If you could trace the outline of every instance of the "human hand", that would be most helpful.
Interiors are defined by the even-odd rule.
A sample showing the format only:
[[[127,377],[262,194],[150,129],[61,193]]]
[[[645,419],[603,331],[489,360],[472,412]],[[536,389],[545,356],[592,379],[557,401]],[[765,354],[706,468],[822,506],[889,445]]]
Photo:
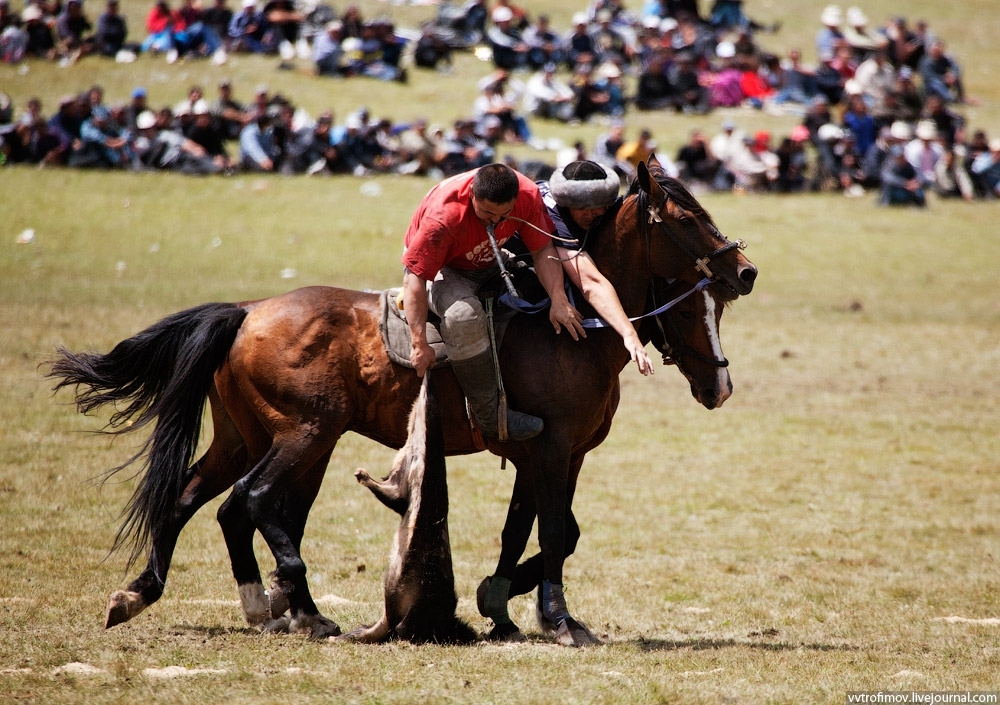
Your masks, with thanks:
[[[417,373],[418,377],[423,377],[427,369],[434,367],[435,355],[433,348],[425,341],[418,341],[411,344],[410,361]]]
[[[644,347],[641,343],[637,336],[630,336],[624,339],[624,344],[629,353],[631,361],[635,362],[641,374],[648,376],[654,373],[653,365]]]
[[[562,329],[565,328],[574,341],[587,337],[586,332],[581,323],[582,317],[580,313],[567,301],[562,304],[553,304],[550,309],[550,320],[557,334],[561,333]]]

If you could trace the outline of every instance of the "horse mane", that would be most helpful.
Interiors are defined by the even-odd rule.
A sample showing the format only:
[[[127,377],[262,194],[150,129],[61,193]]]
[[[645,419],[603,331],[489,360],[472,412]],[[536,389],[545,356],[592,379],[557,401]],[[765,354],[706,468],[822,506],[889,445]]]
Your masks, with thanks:
[[[679,180],[668,175],[659,164],[651,159],[647,166],[650,175],[665,192],[669,198],[673,199],[680,207],[699,217],[707,219],[710,223],[715,224],[711,216],[704,208],[686,186]],[[634,195],[640,193],[641,189],[638,178],[633,176],[627,195]]]

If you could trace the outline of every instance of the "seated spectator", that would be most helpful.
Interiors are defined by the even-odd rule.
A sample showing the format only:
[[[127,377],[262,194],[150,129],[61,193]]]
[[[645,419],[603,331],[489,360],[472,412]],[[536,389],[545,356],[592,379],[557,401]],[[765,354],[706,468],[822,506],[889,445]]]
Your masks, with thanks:
[[[528,54],[529,48],[522,38],[520,30],[513,25],[514,14],[509,7],[499,6],[492,11],[492,25],[487,32],[486,38],[493,54],[493,63],[498,69],[513,70],[521,68],[527,65]]]
[[[640,110],[659,110],[675,105],[675,91],[668,73],[668,50],[661,49],[650,56],[637,81],[634,102],[636,108]]]
[[[48,121],[49,134],[54,135],[60,142],[60,156],[59,163],[67,163],[74,144],[80,141],[81,130],[83,122],[89,115],[89,107],[81,97],[76,95],[63,96],[60,102],[58,111]]]
[[[338,20],[332,20],[326,24],[324,31],[315,37],[313,43],[313,59],[317,74],[323,76],[344,77],[344,53],[342,45],[342,22]]]
[[[214,30],[203,22],[200,4],[196,5],[196,0],[182,0],[182,4],[177,14],[180,18],[180,22],[174,26],[173,39],[174,48],[178,56],[189,55],[194,55],[203,57],[212,55],[222,47],[222,38],[215,34]]]
[[[268,35],[267,22],[262,13],[258,12],[256,8],[256,0],[242,0],[240,12],[234,14],[228,29],[228,35],[231,51],[249,53],[268,53],[275,49],[273,35]]]
[[[679,111],[699,115],[706,114],[709,110],[711,97],[708,90],[701,83],[700,76],[695,66],[694,57],[690,52],[683,51],[676,55],[674,64],[669,68],[669,82],[674,92],[673,106]]]
[[[473,121],[458,120],[453,123],[453,128],[443,136],[437,161],[441,169],[447,177],[492,162],[495,154],[488,144],[475,134]]]
[[[815,76],[813,71],[802,64],[801,50],[794,48],[789,51],[788,57],[780,62],[779,81],[774,95],[771,100],[776,104],[792,103],[802,105],[808,105],[816,93]]]
[[[895,72],[888,60],[888,56],[884,48],[878,48],[870,56],[859,64],[855,72],[854,79],[858,84],[866,101],[869,105],[871,113],[879,127],[891,124],[893,117],[888,98],[894,87],[896,81]]]
[[[778,159],[777,178],[774,184],[774,189],[780,193],[795,193],[802,192],[805,188],[807,183],[806,174],[808,167],[806,153],[804,147],[809,138],[808,129],[801,125],[794,127],[789,136],[783,139],[775,153]]]
[[[719,166],[719,160],[710,152],[702,130],[696,129],[691,132],[688,142],[680,148],[676,158],[680,179],[687,182],[689,186],[693,184],[698,185],[702,188],[709,188],[713,182]]]
[[[349,37],[344,39],[341,44],[343,49],[347,75],[353,76],[358,75],[389,81],[396,81],[405,82],[407,78],[406,70],[393,65],[385,60],[385,56],[382,45],[376,36],[375,29],[372,25],[366,25],[362,27],[361,37]]]
[[[922,80],[926,94],[939,96],[946,102],[965,102],[965,98],[961,70],[956,61],[950,56],[945,53],[943,41],[935,39],[929,45],[924,56],[920,61],[917,68]]]
[[[148,94],[146,89],[142,87],[137,87],[132,91],[130,101],[125,111],[125,117],[126,127],[134,133],[137,129],[136,122],[138,115],[149,109],[148,102]]]
[[[98,105],[91,108],[90,116],[82,122],[80,129],[80,143],[70,154],[68,162],[70,166],[85,168],[125,168],[131,166],[135,155],[129,143],[128,135],[112,121],[111,111],[103,105]]]
[[[923,97],[912,79],[913,72],[909,67],[903,66],[898,71],[896,82],[894,88],[888,97],[890,104],[890,108],[893,119],[913,123],[917,121],[923,109]]]
[[[914,132],[915,138],[905,145],[904,153],[908,162],[914,167],[923,187],[928,188],[934,185],[936,163],[942,157],[944,149],[939,141],[936,127],[934,122],[929,120],[920,120]]]
[[[900,16],[892,19],[884,30],[889,41],[887,48],[891,63],[898,68],[907,67],[914,70],[925,53],[924,41],[922,37],[908,29],[906,18]]]
[[[496,0],[495,8],[503,7],[510,11],[512,17],[511,22],[513,27],[522,33],[530,26],[530,18],[528,12],[523,8],[509,0]]]
[[[299,138],[300,142],[292,162],[292,172],[311,175],[335,173],[338,151],[332,142],[333,116],[331,112],[325,112],[320,115],[312,129],[304,131]]]
[[[140,48],[143,53],[166,53],[175,50],[173,36],[175,31],[183,28],[183,20],[177,11],[171,10],[166,0],[157,0],[146,16],[146,29],[147,35]]]
[[[947,148],[935,165],[935,171],[934,192],[941,198],[961,198],[966,201],[972,201],[975,197],[975,188],[969,174],[964,165],[962,157],[958,147],[954,148]]]
[[[56,21],[56,31],[59,53],[68,58],[71,63],[93,52],[96,46],[96,41],[91,32],[93,26],[83,12],[81,0],[67,0],[64,11],[59,15]]]
[[[210,106],[211,113],[223,139],[228,140],[238,140],[243,128],[253,119],[254,113],[246,110],[242,104],[233,98],[231,82],[227,79],[223,79],[218,85],[218,97]]]
[[[207,28],[211,29],[220,39],[222,43],[222,48],[228,52],[230,48],[229,27],[233,17],[233,12],[228,5],[228,0],[214,0],[213,4],[209,7],[203,10],[201,14],[201,20]]]
[[[709,77],[710,106],[715,107],[737,107],[744,101],[744,96],[741,86],[742,72],[736,64],[735,59],[735,48],[731,42],[721,42],[716,49],[719,65],[718,70]]]
[[[620,118],[613,118],[607,131],[601,134],[596,138],[593,150],[590,158],[595,161],[618,172],[620,176],[626,176],[631,166],[620,164],[616,157],[618,151],[625,142],[625,122]]]
[[[820,21],[822,27],[817,33],[815,41],[816,49],[816,56],[833,55],[838,45],[845,43],[845,37],[841,29],[843,22],[843,15],[839,5],[829,5],[821,12]]]
[[[528,66],[536,70],[540,69],[549,63],[559,64],[563,62],[565,57],[562,38],[558,33],[551,29],[549,16],[545,14],[540,14],[536,22],[525,29],[522,36],[524,42],[528,49],[527,58]]]
[[[225,145],[223,135],[213,116],[207,104],[202,100],[195,105],[193,112],[193,119],[189,127],[183,132],[184,136],[201,147],[214,164],[220,171],[233,169],[233,165],[230,160]]]
[[[261,12],[266,21],[270,32],[274,35],[273,42],[278,48],[283,60],[289,60],[295,56],[294,46],[299,37],[300,27],[304,19],[303,15],[296,10],[292,0],[267,0]]]
[[[29,38],[21,17],[13,14],[6,27],[0,26],[0,62],[10,64],[18,63],[24,59],[27,52]]]
[[[918,207],[926,207],[926,198],[924,190],[916,171],[907,159],[902,146],[894,145],[891,149],[880,176],[882,185],[879,201],[879,205],[910,205]]]
[[[988,150],[976,156],[971,165],[972,175],[979,189],[984,193],[992,197],[1000,197],[1000,138],[994,138],[988,141]]]
[[[187,138],[178,130],[159,125],[157,118],[152,112],[146,111],[138,116],[137,121],[139,135],[135,142],[135,147],[139,162],[145,167],[154,169],[176,171],[181,173],[198,175],[220,173],[224,168],[208,154],[202,146]]]
[[[39,5],[32,4],[27,6],[22,14],[22,18],[27,36],[26,55],[51,60],[55,58],[57,54],[55,38],[51,27]]]
[[[960,140],[960,136],[963,131],[965,121],[964,117],[953,110],[940,95],[930,94],[926,98],[920,118],[933,121],[937,130],[938,135],[946,149],[950,149]]]
[[[865,60],[878,50],[887,48],[888,39],[883,35],[868,28],[869,19],[859,7],[850,7],[846,14],[846,25],[843,31],[843,35],[846,42],[852,49],[855,59],[860,62]]]
[[[128,35],[127,19],[120,13],[118,0],[107,0],[106,11],[98,17],[95,40],[96,44],[96,51],[102,55],[114,58],[122,49],[139,50],[137,45],[125,46]]]
[[[612,62],[619,66],[626,66],[632,63],[635,51],[635,47],[631,45],[628,37],[616,26],[612,23],[613,15],[611,11],[604,9],[596,13],[596,26],[590,31],[596,49],[602,62]]]
[[[622,165],[627,165],[630,170],[630,175],[634,175],[636,168],[640,162],[646,162],[657,146],[653,139],[651,131],[647,129],[641,129],[636,140],[629,140],[624,142],[615,155],[616,161]],[[679,171],[676,165],[664,154],[660,154],[658,158],[666,174],[676,179],[679,175]]]
[[[863,155],[875,142],[878,130],[875,120],[869,113],[866,103],[862,94],[858,93],[849,97],[848,105],[843,116],[842,123],[844,128],[849,130],[854,137],[856,143],[857,153]]]
[[[516,96],[507,92],[507,84],[508,76],[502,72],[498,78],[485,84],[479,97],[473,103],[473,113],[477,123],[482,123],[487,116],[495,116],[501,121],[502,131],[505,141],[513,143],[524,143],[531,137],[526,120],[517,113]]]
[[[523,101],[523,108],[528,114],[545,119],[553,119],[567,123],[573,116],[575,105],[575,94],[570,86],[556,76],[556,66],[555,62],[549,62],[539,71],[532,75],[526,83]]]
[[[757,109],[762,108],[765,100],[773,96],[774,90],[763,77],[759,70],[759,59],[755,57],[748,57],[742,65],[740,72],[740,90],[744,97],[745,103]]]
[[[365,22],[360,11],[360,8],[356,5],[348,5],[340,18],[343,26],[343,36],[345,39],[351,37],[360,38]]]
[[[580,12],[574,14],[572,20],[574,29],[566,39],[565,44],[565,52],[567,65],[570,70],[576,72],[579,66],[584,65],[591,67],[601,60],[599,49],[595,41],[588,31],[588,19],[586,13]]]
[[[400,157],[401,163],[398,169],[399,173],[426,176],[435,174],[442,175],[437,168],[436,157],[438,142],[428,130],[428,122],[422,118],[418,118],[408,127],[400,132],[399,137]]]
[[[243,128],[239,136],[240,162],[242,168],[249,171],[270,172],[276,172],[280,170],[281,149],[275,137],[275,131],[272,123],[278,116],[279,111],[276,107],[258,113],[253,121]]]
[[[452,65],[452,50],[449,44],[441,38],[431,25],[426,25],[423,30],[415,46],[413,63],[418,67],[438,70],[439,66],[450,69]]]

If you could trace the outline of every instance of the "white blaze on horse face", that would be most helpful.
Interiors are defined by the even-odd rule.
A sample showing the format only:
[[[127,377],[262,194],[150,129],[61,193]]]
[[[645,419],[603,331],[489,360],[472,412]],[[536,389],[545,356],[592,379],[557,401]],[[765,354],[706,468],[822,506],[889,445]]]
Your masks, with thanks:
[[[711,346],[711,355],[718,360],[726,359],[722,350],[718,324],[716,316],[716,302],[707,287],[700,292],[703,297],[705,305],[704,323],[706,332]],[[731,395],[731,383],[728,369],[724,367],[719,367],[716,372],[717,378],[716,382],[719,396],[716,408],[720,407]]]

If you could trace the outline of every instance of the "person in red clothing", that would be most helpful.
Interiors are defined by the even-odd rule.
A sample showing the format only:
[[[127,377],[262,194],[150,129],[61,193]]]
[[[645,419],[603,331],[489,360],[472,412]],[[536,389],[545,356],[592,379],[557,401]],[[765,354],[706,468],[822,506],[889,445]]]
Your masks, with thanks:
[[[424,197],[413,217],[405,237],[403,303],[412,339],[410,360],[420,377],[434,362],[434,353],[427,341],[425,328],[429,309],[442,318],[441,333],[447,355],[484,435],[498,437],[498,384],[488,337],[486,314],[476,292],[481,283],[493,274],[497,265],[487,228],[492,228],[498,248],[517,233],[531,252],[536,272],[551,301],[550,320],[557,334],[564,328],[575,341],[585,336],[579,312],[569,303],[563,287],[563,271],[549,236],[556,231],[535,183],[504,164],[491,164],[443,180]],[[528,440],[543,430],[542,419],[511,410],[507,412],[508,435],[513,440]]]

